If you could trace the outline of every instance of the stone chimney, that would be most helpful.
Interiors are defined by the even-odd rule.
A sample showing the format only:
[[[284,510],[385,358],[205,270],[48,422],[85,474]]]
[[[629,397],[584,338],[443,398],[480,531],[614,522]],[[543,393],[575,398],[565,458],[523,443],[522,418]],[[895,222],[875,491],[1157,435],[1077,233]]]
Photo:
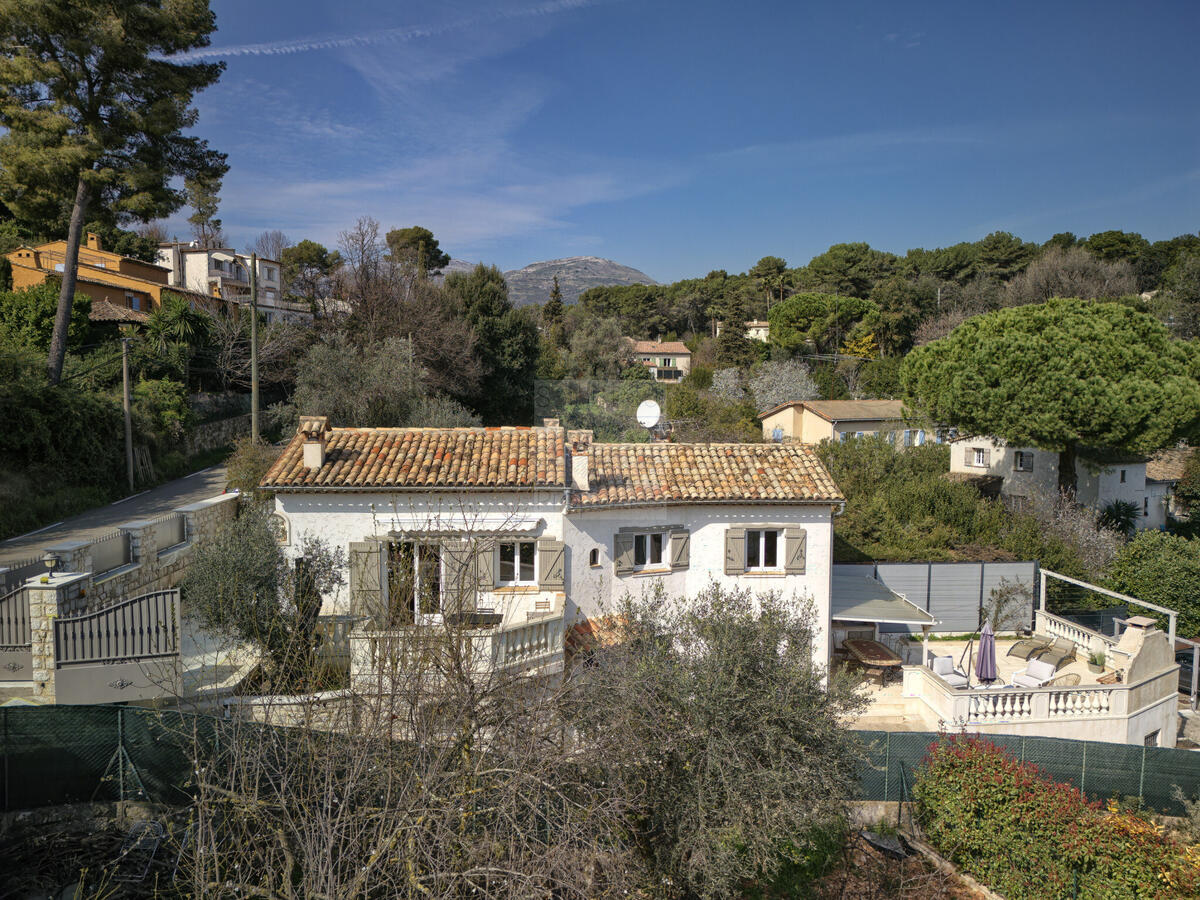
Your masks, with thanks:
[[[590,430],[568,430],[567,439],[570,450],[569,456],[571,469],[571,485],[574,490],[583,491],[589,491],[589,455],[594,433]]]
[[[543,427],[548,429],[553,428],[557,429],[561,427],[561,422],[559,418],[543,418]]]
[[[306,468],[313,469],[319,469],[324,463],[328,436],[330,430],[327,416],[301,416],[298,430],[303,436],[303,463]]]
[[[102,251],[102,243],[100,237],[94,233],[90,232],[86,232],[86,245],[88,249],[99,252]]]

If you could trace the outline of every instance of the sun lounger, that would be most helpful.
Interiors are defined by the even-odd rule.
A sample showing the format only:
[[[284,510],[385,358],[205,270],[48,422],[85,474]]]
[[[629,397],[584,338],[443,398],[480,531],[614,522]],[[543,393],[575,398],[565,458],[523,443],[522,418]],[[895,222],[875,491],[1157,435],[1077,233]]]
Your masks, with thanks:
[[[1030,639],[1021,640],[1009,648],[1006,655],[1026,660],[1047,649],[1052,645],[1051,639],[1037,636]]]
[[[949,656],[934,656],[931,661],[930,667],[933,672],[954,688],[966,687],[969,682],[967,675],[961,670],[955,667],[953,657]]]
[[[1053,665],[1057,671],[1076,658],[1075,642],[1062,638],[1055,640],[1052,646],[1035,655],[1036,660],[1047,662]]]
[[[1014,674],[1011,681],[1014,686],[1032,688],[1045,686],[1054,678],[1056,670],[1052,664],[1038,659],[1028,661],[1027,668]]]

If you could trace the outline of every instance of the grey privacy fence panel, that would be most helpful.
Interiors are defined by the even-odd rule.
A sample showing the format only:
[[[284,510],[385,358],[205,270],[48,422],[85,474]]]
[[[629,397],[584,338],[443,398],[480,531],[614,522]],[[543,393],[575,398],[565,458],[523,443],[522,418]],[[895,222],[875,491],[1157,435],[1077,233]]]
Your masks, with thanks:
[[[0,594],[7,594],[23,584],[29,579],[41,575],[47,571],[45,564],[40,556],[36,556],[20,561],[8,564],[0,574]]]
[[[152,520],[154,526],[158,553],[186,542],[186,517],[180,513],[171,513]]]
[[[91,548],[92,560],[92,574],[99,575],[131,563],[130,548],[130,538],[127,532],[117,531],[92,542]]]
[[[932,614],[940,622],[934,629],[941,632],[973,632],[980,626],[980,607],[988,602],[992,591],[1005,579],[1020,582],[1029,588],[1029,601],[1016,617],[1024,623],[1032,623],[1038,568],[1035,562],[932,562],[910,563],[840,564],[834,566],[834,573],[873,576],[891,589]],[[914,631],[905,625],[881,625],[881,631]]]

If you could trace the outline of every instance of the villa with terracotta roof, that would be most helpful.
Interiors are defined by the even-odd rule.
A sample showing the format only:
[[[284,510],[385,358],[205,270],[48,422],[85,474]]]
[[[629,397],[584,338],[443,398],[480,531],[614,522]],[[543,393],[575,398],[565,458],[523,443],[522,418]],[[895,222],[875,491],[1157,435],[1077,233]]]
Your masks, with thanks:
[[[171,291],[183,297],[194,306],[215,312],[224,308],[221,300],[208,294],[169,284],[169,270],[158,265],[104,250],[99,236],[89,232],[79,249],[76,290],[92,299],[90,319],[95,322],[115,322],[121,324],[143,323],[149,314],[162,306],[163,291]],[[58,240],[34,247],[22,246],[6,255],[12,269],[12,289],[19,290],[39,285],[61,273],[65,264],[66,240]]]
[[[564,629],[603,617],[625,595],[660,589],[673,596],[693,596],[710,583],[772,593],[813,604],[819,625],[814,655],[823,664],[829,660],[833,518],[845,499],[810,446],[762,444],[595,444],[590,431],[571,431],[557,426],[513,428],[330,428],[325,417],[304,417],[296,435],[263,479],[262,487],[274,493],[279,532],[290,556],[299,556],[305,535],[319,536],[348,555],[348,600],[326,600],[326,613],[349,613],[361,620],[358,636],[421,624],[454,621],[493,628],[497,655],[528,654],[530,667],[552,668],[562,664]],[[377,664],[366,649],[355,656],[357,671],[370,673]]]
[[[927,437],[933,438],[934,432],[906,425],[904,403],[898,400],[870,400],[796,401],[781,404],[763,412],[758,417],[762,424],[764,440],[779,442],[787,440],[813,444],[826,440],[837,441],[881,433],[889,435],[900,445],[906,446],[923,444]]]
[[[637,340],[627,339],[632,346],[632,352],[635,362],[639,362],[649,369],[652,378],[658,381],[676,383],[690,372],[691,362],[691,352],[686,345],[678,341]]]

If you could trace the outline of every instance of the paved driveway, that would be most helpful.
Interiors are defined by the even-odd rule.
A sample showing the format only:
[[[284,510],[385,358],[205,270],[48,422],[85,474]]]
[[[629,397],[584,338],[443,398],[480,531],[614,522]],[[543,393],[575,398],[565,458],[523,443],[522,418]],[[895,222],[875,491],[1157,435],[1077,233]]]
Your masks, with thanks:
[[[106,506],[93,509],[66,520],[24,535],[0,542],[0,566],[39,555],[46,547],[65,542],[91,539],[109,533],[122,523],[159,516],[179,507],[221,494],[226,484],[224,466],[214,466]]]

